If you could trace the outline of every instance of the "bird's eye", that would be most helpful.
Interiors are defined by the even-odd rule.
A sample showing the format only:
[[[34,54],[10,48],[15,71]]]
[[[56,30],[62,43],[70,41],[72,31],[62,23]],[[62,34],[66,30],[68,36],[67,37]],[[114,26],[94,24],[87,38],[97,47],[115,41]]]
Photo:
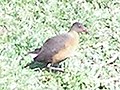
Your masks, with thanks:
[[[79,28],[81,28],[81,25],[78,25]]]

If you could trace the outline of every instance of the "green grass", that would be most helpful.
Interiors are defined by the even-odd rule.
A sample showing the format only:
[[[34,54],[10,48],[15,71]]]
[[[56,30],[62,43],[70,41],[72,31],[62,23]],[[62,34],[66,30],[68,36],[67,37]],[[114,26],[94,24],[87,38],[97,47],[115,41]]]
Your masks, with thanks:
[[[0,0],[0,90],[119,90],[120,88],[120,1],[118,0]],[[85,25],[89,32],[89,34],[80,34],[80,40],[79,47],[75,56],[70,57],[70,58],[60,64],[65,68],[65,73],[57,72],[51,72],[44,70],[39,69],[37,72],[33,69],[26,68],[22,68],[23,66],[32,61],[33,60],[29,56],[25,56],[23,61],[19,61],[18,58],[20,56],[24,56],[24,54],[31,50],[33,50],[38,47],[42,46],[46,39],[61,33],[67,32],[74,21],[79,21]],[[115,61],[114,63],[107,65],[106,64],[113,61]]]

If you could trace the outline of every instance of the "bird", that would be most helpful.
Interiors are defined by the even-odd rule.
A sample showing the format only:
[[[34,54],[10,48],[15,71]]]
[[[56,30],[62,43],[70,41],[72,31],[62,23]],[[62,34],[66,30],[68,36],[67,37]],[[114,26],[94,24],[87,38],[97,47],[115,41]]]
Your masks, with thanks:
[[[86,32],[86,33],[88,32],[82,23],[76,22],[74,22],[71,27],[69,31],[66,33],[60,34],[47,39],[43,45],[44,46],[42,46],[39,48],[35,49],[35,51],[29,52],[29,54],[32,53],[32,54],[36,54],[37,55],[33,58],[35,62],[42,62],[47,64],[49,68],[53,66],[55,65],[53,64],[58,64],[63,61],[67,58],[71,56],[71,55],[77,48],[79,44],[79,33]]]

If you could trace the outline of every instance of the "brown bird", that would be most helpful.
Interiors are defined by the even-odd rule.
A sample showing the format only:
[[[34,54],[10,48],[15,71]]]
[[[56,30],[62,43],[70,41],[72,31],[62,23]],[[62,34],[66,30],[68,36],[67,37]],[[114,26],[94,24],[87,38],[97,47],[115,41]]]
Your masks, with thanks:
[[[77,47],[79,43],[79,37],[78,33],[85,32],[87,32],[85,28],[81,23],[77,22],[75,22],[71,27],[69,31],[67,31],[69,32],[65,34],[61,34],[50,38],[46,40],[42,47],[40,48],[35,49],[35,51],[31,52],[28,53],[34,53],[38,55],[34,58],[34,61],[48,63],[46,64],[52,63],[48,66],[50,67],[52,65],[59,63],[64,60],[65,60],[68,56],[69,58],[72,53]]]

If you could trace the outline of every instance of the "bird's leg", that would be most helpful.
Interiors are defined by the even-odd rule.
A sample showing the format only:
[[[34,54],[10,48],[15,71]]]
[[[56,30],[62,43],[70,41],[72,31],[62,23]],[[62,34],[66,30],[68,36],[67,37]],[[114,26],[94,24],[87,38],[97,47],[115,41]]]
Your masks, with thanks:
[[[57,64],[53,64],[50,66],[57,68],[61,68],[61,64],[60,66],[59,63],[55,63]]]
[[[64,70],[65,69],[61,68],[54,67],[54,64],[50,63],[47,65],[47,68],[51,69],[49,70],[61,71],[59,72],[64,72]]]

